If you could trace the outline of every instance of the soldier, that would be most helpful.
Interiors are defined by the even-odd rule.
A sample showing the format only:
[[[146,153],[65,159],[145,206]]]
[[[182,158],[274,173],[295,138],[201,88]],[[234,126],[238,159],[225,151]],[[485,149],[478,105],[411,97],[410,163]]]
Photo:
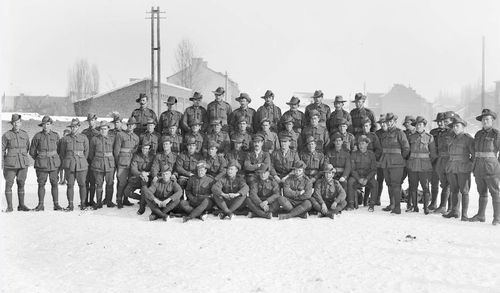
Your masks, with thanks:
[[[451,208],[451,197],[449,197],[450,189],[448,178],[446,171],[446,166],[449,160],[449,150],[448,152],[449,145],[454,134],[453,133],[452,129],[448,128],[454,118],[457,116],[453,111],[448,111],[444,113],[443,122],[447,130],[443,130],[438,136],[438,140],[437,144],[438,148],[438,158],[436,162],[436,171],[438,174],[441,185],[442,190],[441,195],[441,200],[440,204],[438,208],[434,210],[434,213],[439,214],[443,214],[448,213]],[[446,208],[448,203],[448,209]]]
[[[207,172],[210,177],[211,175],[216,181],[223,177],[226,172],[227,161],[224,157],[224,154],[218,153],[218,150],[220,146],[216,141],[210,141],[207,146],[208,150],[206,155],[204,159],[208,166]]]
[[[316,90],[313,95],[312,98],[314,102],[308,105],[305,110],[305,120],[307,123],[311,123],[311,119],[313,115],[310,113],[313,111],[317,111],[319,114],[319,125],[320,125],[326,128],[326,123],[328,119],[330,116],[330,111],[331,113],[330,107],[322,102],[324,94],[321,90]]]
[[[380,167],[380,162],[381,152],[380,155],[378,159],[377,168],[377,173],[378,193],[375,205],[380,206],[381,204],[380,197],[381,199],[381,194],[383,189],[384,177],[383,168]],[[381,114],[379,119],[377,123],[380,127],[380,129],[376,130],[375,133],[376,134],[379,141],[380,142],[381,137],[384,132],[387,131],[387,124],[382,122],[386,121],[385,120],[385,114]]]
[[[241,137],[234,137],[232,140],[233,147],[230,152],[227,153],[226,156],[227,161],[234,160],[238,161],[242,167],[244,164],[246,157],[246,152],[242,149],[243,143],[243,141]],[[240,175],[244,175],[245,170],[239,170],[238,173]]]
[[[134,154],[137,151],[139,143],[139,138],[134,132],[136,125],[136,121],[134,117],[131,117],[127,122],[127,129],[117,134],[114,142],[113,153],[117,170],[117,194],[116,196],[117,206],[120,210],[124,206],[129,206],[133,205],[128,199],[124,192],[130,172],[130,165]]]
[[[329,138],[327,128],[319,124],[320,114],[317,110],[311,110],[308,115],[310,118],[310,125],[307,125],[302,131],[299,137],[298,142],[298,147],[300,152],[306,149],[305,143],[307,139],[307,137],[312,136],[316,139],[316,151],[323,153],[329,143]]]
[[[43,211],[44,209],[45,185],[48,177],[51,185],[51,192],[53,200],[53,206],[54,210],[62,210],[58,202],[58,174],[61,163],[58,152],[59,142],[59,135],[55,132],[51,130],[53,122],[52,118],[46,115],[38,126],[42,127],[42,131],[38,132],[33,138],[29,152],[30,156],[34,159],[34,167],[36,171],[38,186],[38,206],[33,210],[38,211]]]
[[[366,96],[361,93],[357,93],[355,96],[355,100],[351,102],[355,103],[356,108],[350,111],[352,122],[352,129],[354,136],[363,131],[362,130],[362,124],[361,122],[363,117],[368,117],[372,123],[372,128],[371,126],[370,132],[375,132],[375,120],[373,111],[369,109],[364,107],[364,104],[366,100]]]
[[[300,132],[297,132],[293,129],[294,125],[294,118],[289,115],[285,116],[285,114],[282,118],[282,124],[284,128],[278,135],[278,137],[283,136],[289,136],[290,138],[290,149],[292,149],[298,151],[298,139]]]
[[[370,143],[370,139],[364,135],[360,135],[358,141],[359,149],[351,154],[351,176],[348,180],[348,210],[357,209],[359,204],[358,202],[357,189],[360,188],[367,187],[371,192],[369,207],[368,211],[373,212],[377,194],[377,183],[375,179],[377,164],[376,158],[373,152],[368,150],[368,146]],[[369,192],[365,190],[365,194],[369,194]]]
[[[222,124],[222,129],[227,132],[229,129],[228,125],[229,117],[232,113],[232,109],[229,103],[223,101],[223,96],[225,92],[224,88],[219,87],[213,92],[215,96],[215,100],[211,102],[207,105],[207,111],[209,128],[213,127],[216,124],[212,124],[212,121],[217,120]],[[207,129],[208,133],[212,129]]]
[[[17,210],[20,211],[29,211],[30,209],[25,206],[24,202],[25,192],[24,187],[29,165],[29,160],[28,153],[30,146],[29,137],[26,131],[21,129],[21,115],[17,114],[12,114],[11,121],[8,122],[12,125],[12,129],[3,134],[2,139],[2,144],[3,166],[5,182],[5,194],[7,202],[7,208],[5,212],[13,212],[12,201],[12,187],[14,183],[14,179],[16,178],[19,204]]]
[[[190,125],[190,131],[184,135],[183,142],[184,146],[186,148],[188,139],[193,138],[194,138],[196,147],[195,151],[198,153],[201,153],[204,139],[203,135],[200,133],[202,126],[202,122],[199,120],[194,119],[196,120],[191,120]]]
[[[134,133],[139,137],[143,133],[146,131],[148,119],[153,119],[156,125],[158,121],[156,114],[153,110],[147,107],[148,100],[148,96],[146,94],[140,93],[138,98],[136,99],[136,103],[139,103],[140,107],[134,110],[131,114],[130,118],[134,117],[137,123],[137,127],[134,129]]]
[[[95,199],[95,178],[90,166],[92,161],[88,160],[88,170],[86,174],[86,182],[85,180],[87,194],[86,196],[85,205],[92,208],[95,204],[94,197]],[[81,133],[87,137],[89,144],[94,136],[99,135],[99,131],[96,130],[97,122],[97,118],[96,114],[89,113],[86,120],[89,126],[88,128],[84,129]]]
[[[65,174],[64,169],[60,167],[59,170],[59,184],[62,185],[66,185],[67,183],[66,177]],[[70,130],[68,129],[64,129],[63,132],[63,137],[68,135],[70,134]],[[58,148],[59,150],[59,145],[61,141],[62,140],[59,140],[58,144]]]
[[[371,128],[371,121],[368,117],[364,117],[362,120],[363,130],[362,134],[360,134],[356,137],[354,141],[357,142],[357,141],[361,135],[363,135],[367,136],[370,140],[370,142],[368,146],[368,150],[373,151],[377,160],[379,159],[382,153],[382,150],[378,136],[374,132],[370,132]]]
[[[81,124],[77,118],[74,118],[67,127],[70,128],[71,133],[61,139],[60,148],[60,158],[62,162],[62,166],[65,170],[65,174],[67,181],[67,191],[68,207],[64,210],[69,211],[73,211],[74,207],[73,201],[74,195],[74,185],[76,179],[79,187],[80,203],[80,209],[83,210],[86,208],[86,196],[87,194],[85,181],[87,177],[87,173],[89,168],[87,159],[89,154],[89,142],[86,136],[77,132]]]
[[[245,151],[250,151],[251,148],[252,138],[250,134],[247,130],[248,128],[246,119],[242,116],[240,116],[238,121],[237,123],[238,127],[236,129],[231,135],[231,139],[241,138],[242,142],[242,149]]]
[[[281,208],[288,213],[279,214],[279,219],[282,220],[298,216],[302,218],[307,218],[308,214],[307,213],[312,207],[310,199],[312,195],[312,185],[310,180],[304,174],[304,169],[306,168],[306,164],[299,160],[294,167],[294,174],[288,177],[283,184],[283,196],[277,198]]]
[[[430,182],[431,184],[431,202],[428,208],[431,211],[435,210],[436,208],[437,197],[439,192],[439,176],[437,172],[436,167],[437,159],[432,162],[433,169]],[[438,145],[438,136],[444,129],[445,131],[447,127],[443,122],[444,113],[438,112],[436,117],[437,118],[433,121],[438,123],[438,127],[433,129],[429,132],[433,137],[435,145],[436,153],[439,148]]]
[[[290,106],[290,110],[286,111],[281,118],[280,123],[280,129],[283,130],[285,129],[285,124],[289,122],[288,121],[292,120],[293,130],[294,132],[299,133],[302,131],[306,122],[305,118],[305,114],[302,111],[298,110],[298,108],[300,104],[300,99],[294,96],[286,104]],[[284,121],[286,120],[287,122]]]
[[[205,135],[203,142],[203,146],[202,150],[204,155],[207,155],[208,141],[216,141],[219,146],[218,151],[223,154],[230,152],[230,140],[229,136],[227,132],[222,130],[222,124],[220,120],[215,119],[211,121],[212,126],[212,130]]]
[[[227,173],[213,184],[212,191],[215,203],[223,211],[218,215],[220,219],[227,219],[231,220],[235,211],[241,207],[247,198],[249,192],[249,188],[242,177],[237,176],[237,172],[241,167],[237,161],[230,161],[227,166]]]
[[[269,153],[262,151],[263,143],[263,137],[257,134],[253,138],[253,150],[247,153],[246,156],[243,169],[245,172],[246,177],[246,181],[248,184],[252,184],[252,182],[256,180],[256,171],[261,168],[270,168],[271,162]]]
[[[142,187],[148,187],[151,179],[151,170],[155,155],[150,151],[151,145],[146,143],[141,146],[141,151],[135,154],[132,159],[130,166],[130,176],[128,180],[127,184],[123,192],[125,197],[134,199],[139,200],[139,209],[137,212],[138,215],[142,215],[145,211],[146,203],[145,198],[140,194],[134,192],[138,189],[142,189]]]
[[[488,189],[492,197],[493,213],[492,225],[500,225],[500,197],[499,193],[500,175],[500,164],[497,158],[500,148],[500,133],[498,129],[493,128],[493,121],[497,118],[497,114],[489,109],[483,109],[481,114],[475,119],[482,122],[482,129],[477,132],[474,139],[475,159],[473,170],[479,196],[479,206],[478,213],[469,220],[472,222],[485,222],[485,211],[488,201]]]
[[[409,136],[415,133],[416,131],[415,127],[411,124],[415,122],[415,117],[411,115],[407,115],[404,120],[403,125],[406,129],[402,131],[405,133],[407,140],[409,140]],[[403,190],[403,198],[406,193],[407,210],[413,211],[413,205],[411,200],[411,196],[409,193],[409,187],[408,189],[405,193]],[[401,182],[401,184],[403,184],[408,175],[408,169],[406,165],[403,170],[403,176]]]
[[[141,187],[141,196],[145,201],[147,205],[151,210],[151,214],[149,217],[149,221],[154,221],[160,218],[165,221],[169,218],[169,213],[179,205],[183,192],[180,186],[176,182],[171,180],[172,170],[169,165],[165,165],[164,169],[161,170],[161,179],[154,183],[152,183],[150,187],[144,186]]]
[[[279,139],[276,133],[277,132],[271,131],[271,122],[268,118],[264,118],[261,122],[261,129],[262,130],[257,133],[262,136],[264,140],[263,151],[271,154],[275,151],[276,151],[280,148]]]
[[[178,155],[176,162],[175,169],[179,177],[178,180],[179,185],[183,188],[185,188],[189,178],[195,175],[196,171],[196,167],[199,161],[202,159],[200,154],[196,151],[196,141],[194,137],[189,137],[186,142],[186,150]]]
[[[234,99],[240,103],[240,108],[234,110],[231,114],[229,118],[229,122],[228,123],[230,128],[230,132],[233,132],[237,130],[237,125],[239,125],[240,121],[245,120],[246,122],[246,127],[247,127],[246,131],[250,133],[254,133],[253,124],[254,126],[254,118],[256,114],[256,111],[248,106],[251,101],[251,99],[247,93],[241,93],[240,96]]]
[[[207,112],[205,108],[200,105],[201,101],[203,97],[199,92],[195,92],[189,100],[193,102],[193,105],[187,108],[184,113],[181,122],[181,128],[184,133],[188,133],[191,129],[190,130],[191,125],[194,120],[199,121],[205,128],[207,119]],[[200,131],[205,132],[205,129],[203,129]]]
[[[109,207],[114,207],[115,205],[112,201],[113,194],[114,180],[115,161],[113,157],[114,138],[108,135],[109,125],[106,121],[102,121],[96,129],[101,133],[98,135],[93,137],[90,142],[89,155],[89,159],[91,163],[91,169],[94,174],[94,176],[96,183],[96,193],[97,201],[93,208],[94,210],[102,208],[103,204],[102,201],[103,187],[104,179],[106,183],[104,203]]]
[[[168,125],[168,132],[167,134],[162,136],[162,139],[168,137],[171,142],[172,146],[172,152],[178,154],[182,151],[183,137],[178,132],[178,124],[175,124],[173,121],[172,124]]]
[[[328,150],[326,155],[325,162],[333,165],[336,170],[334,178],[339,181],[345,191],[347,191],[347,181],[349,177],[351,170],[351,162],[350,153],[346,151],[343,147],[343,140],[342,136],[338,131],[332,135],[332,139],[333,147]]]
[[[343,109],[344,103],[347,102],[342,96],[338,95],[335,97],[334,104],[335,110],[331,113],[329,118],[327,121],[327,128],[329,133],[331,134],[334,132],[338,131],[338,127],[337,123],[338,119],[346,119],[348,123],[348,128],[350,132],[352,132],[351,128],[352,126],[351,115],[347,111]]]
[[[170,169],[173,177],[172,179],[175,181],[177,180],[177,173],[173,172],[177,158],[177,154],[172,151],[172,142],[169,136],[165,136],[162,141],[162,146],[163,152],[156,154],[151,170],[152,182],[155,184],[161,175],[160,172],[162,170]]]
[[[299,161],[299,157],[296,151],[290,149],[290,137],[286,136],[282,136],[279,138],[281,145],[281,149],[272,153],[271,156],[271,164],[270,173],[271,175],[277,183],[283,183],[293,171],[293,166]]]
[[[187,199],[181,201],[180,205],[185,212],[190,214],[182,218],[184,222],[197,218],[205,221],[208,215],[203,212],[211,210],[214,204],[213,202],[212,187],[215,181],[214,179],[206,175],[208,166],[206,162],[201,161],[197,163],[197,174],[189,178],[185,192]]]
[[[150,145],[150,151],[152,154],[156,154],[158,150],[159,135],[155,132],[156,122],[156,121],[150,118],[147,121],[147,123],[146,130],[142,133],[140,134],[139,139],[139,148],[141,148],[143,144],[147,144]]]
[[[343,143],[343,147],[347,152],[351,152],[356,150],[357,149],[355,143],[355,136],[347,131],[348,127],[348,123],[347,119],[343,118],[342,118],[338,120],[337,121],[338,131],[333,133],[330,138],[330,143],[331,143],[333,135],[338,132],[341,135]],[[331,146],[328,147],[331,148]]]
[[[259,217],[268,219],[272,219],[272,214],[276,212],[279,208],[278,199],[280,196],[280,189],[278,183],[269,177],[270,173],[267,168],[260,168],[256,171],[259,178],[251,184],[249,196],[246,200],[246,204],[250,211],[248,215],[249,218]]]
[[[261,130],[261,122],[266,117],[270,122],[270,130],[274,132],[278,132],[278,125],[282,115],[281,113],[281,109],[273,103],[274,98],[274,94],[271,90],[267,90],[261,98],[265,100],[264,106],[259,107],[254,118],[254,125],[253,129],[255,133]]]
[[[470,176],[474,159],[474,139],[469,134],[464,132],[464,128],[467,124],[461,117],[454,117],[451,128],[453,129],[454,134],[449,146],[449,160],[446,166],[446,171],[449,183],[450,183],[450,194],[452,198],[452,203],[450,212],[442,216],[446,218],[459,218],[460,214],[458,210],[460,205],[459,200],[459,191],[461,194],[462,202],[461,221],[468,221],[467,213],[469,200],[470,180]]]
[[[410,147],[410,156],[407,162],[409,185],[409,196],[408,201],[409,203],[407,212],[419,212],[417,194],[418,186],[419,182],[423,190],[423,202],[424,212],[427,216],[429,212],[428,206],[430,193],[429,190],[429,182],[432,171],[432,162],[437,159],[437,153],[434,141],[433,136],[425,131],[427,121],[423,116],[418,116],[415,120],[411,122],[413,127],[416,127],[414,133],[409,135],[408,139]]]
[[[382,155],[380,161],[380,165],[383,170],[385,179],[389,188],[390,205],[383,209],[385,211],[391,211],[391,214],[400,214],[401,212],[400,206],[401,192],[401,179],[403,175],[403,169],[405,165],[405,160],[409,154],[409,144],[404,132],[397,128],[395,125],[397,118],[393,113],[387,113],[383,123],[387,124],[387,131],[381,134]]]
[[[330,164],[326,164],[321,172],[325,175],[314,184],[314,190],[313,195],[310,200],[312,204],[312,208],[318,212],[320,217],[328,217],[333,219],[335,214],[339,214],[347,206],[346,193],[338,181],[334,179],[336,169]]]
[[[306,164],[305,172],[306,176],[310,179],[312,184],[319,180],[321,176],[321,170],[325,163],[325,158],[324,154],[316,151],[316,143],[315,138],[311,136],[306,139],[307,146],[307,150],[300,153],[299,158],[302,161]]]
[[[118,135],[118,133],[122,131],[123,120],[118,112],[112,112],[111,115],[112,120],[111,123],[114,127],[113,128],[109,130],[108,135],[114,138]]]
[[[168,107],[167,111],[165,111],[160,115],[159,122],[157,128],[159,135],[165,135],[169,134],[169,128],[171,124],[179,125],[181,121],[182,117],[182,113],[178,111],[173,109],[173,105],[177,104],[177,98],[173,96],[169,96],[166,102],[164,102],[167,106]]]

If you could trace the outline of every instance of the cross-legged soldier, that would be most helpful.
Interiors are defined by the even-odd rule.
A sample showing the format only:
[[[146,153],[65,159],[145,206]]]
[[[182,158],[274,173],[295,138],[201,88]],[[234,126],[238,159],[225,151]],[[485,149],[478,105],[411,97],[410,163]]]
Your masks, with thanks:
[[[257,217],[271,219],[273,213],[277,212],[279,208],[278,198],[280,197],[280,189],[278,183],[270,177],[270,173],[268,169],[264,167],[265,168],[260,168],[256,171],[258,175],[258,179],[251,184],[249,196],[246,200],[246,204],[250,211],[249,216],[250,218]]]
[[[212,191],[212,187],[215,182],[213,178],[206,175],[208,166],[206,162],[200,160],[197,164],[197,173],[189,178],[185,191],[187,200],[182,200],[180,204],[181,208],[189,215],[183,217],[183,223],[196,218],[204,220],[208,217],[206,213],[214,206]]]
[[[171,180],[172,170],[169,165],[164,165],[164,169],[160,170],[161,175],[161,179],[154,183],[152,183],[150,187],[144,186],[141,187],[141,195],[149,208],[151,209],[151,214],[148,220],[153,221],[159,218],[166,220],[170,212],[178,206],[181,200],[182,194],[182,189],[175,181]]]
[[[326,164],[321,172],[325,175],[322,178],[315,182],[313,195],[310,200],[312,204],[313,209],[317,211],[320,217],[326,216],[333,219],[335,214],[339,213],[347,206],[346,193],[338,181],[334,179],[334,176],[336,171],[332,164]]]
[[[235,211],[239,209],[244,204],[249,192],[249,188],[243,177],[237,176],[238,169],[242,168],[237,161],[229,161],[227,167],[227,172],[223,177],[216,181],[212,188],[214,199],[217,205],[222,211],[219,215],[219,219],[227,219],[231,220]]]
[[[312,207],[310,199],[312,195],[312,186],[311,182],[304,173],[306,165],[303,161],[298,161],[294,167],[294,174],[288,177],[283,184],[283,196],[278,198],[278,202],[280,206],[286,213],[279,215],[279,219],[282,220],[298,216],[302,218],[307,218],[308,214],[307,213]]]

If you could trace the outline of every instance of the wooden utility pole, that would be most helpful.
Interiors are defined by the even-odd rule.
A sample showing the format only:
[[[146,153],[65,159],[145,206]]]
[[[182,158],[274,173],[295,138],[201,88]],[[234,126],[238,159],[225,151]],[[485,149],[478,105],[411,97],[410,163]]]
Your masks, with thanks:
[[[485,38],[483,35],[482,40],[482,76],[481,95],[481,112],[485,107]]]
[[[166,12],[161,12],[159,6],[155,8],[151,7],[151,12],[147,12],[151,15],[151,73],[150,94],[153,110],[155,107],[154,101],[156,101],[156,111],[159,115],[161,112],[161,107],[162,103],[161,98],[161,68],[160,55],[161,57],[160,48],[160,20],[165,18],[160,17],[160,13],[164,13]],[[156,24],[156,34],[155,31],[155,22]]]

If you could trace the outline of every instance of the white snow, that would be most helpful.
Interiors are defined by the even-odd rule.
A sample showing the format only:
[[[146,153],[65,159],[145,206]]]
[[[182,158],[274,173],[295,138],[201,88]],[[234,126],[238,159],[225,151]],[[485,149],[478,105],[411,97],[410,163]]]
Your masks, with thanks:
[[[377,207],[375,213],[368,213],[365,208],[352,212],[345,212],[333,221],[325,218],[293,219],[287,221],[252,219],[239,216],[231,221],[223,221],[210,216],[206,222],[194,221],[184,224],[178,219],[171,219],[167,222],[147,220],[148,212],[142,216],[136,216],[137,205],[120,210],[104,208],[98,211],[53,212],[49,184],[46,185],[45,212],[26,212],[0,213],[0,292],[168,292],[500,292],[500,227],[492,227],[492,206],[488,205],[486,223],[465,223],[455,219],[445,219],[438,215],[406,214],[392,216]],[[35,208],[37,201],[35,171],[30,167],[26,190],[28,207]],[[477,212],[477,193],[472,183],[469,217]],[[60,204],[66,206],[65,186],[60,186]],[[1,185],[1,207],[5,208],[3,179]],[[79,202],[77,193],[75,188],[75,202]],[[388,199],[385,191],[382,199]],[[14,198],[14,209],[18,203]],[[417,237],[410,240],[407,235]]]

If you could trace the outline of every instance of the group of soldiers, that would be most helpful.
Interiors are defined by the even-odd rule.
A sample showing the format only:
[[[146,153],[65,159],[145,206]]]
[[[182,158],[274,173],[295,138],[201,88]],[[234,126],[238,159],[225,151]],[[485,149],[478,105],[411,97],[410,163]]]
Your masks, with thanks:
[[[173,109],[178,100],[171,95],[166,102],[168,109],[159,116],[147,107],[148,97],[141,93],[136,100],[139,106],[125,123],[118,113],[113,113],[111,122],[97,120],[97,115],[89,114],[87,118],[88,127],[80,132],[81,122],[75,117],[68,126],[69,133],[61,138],[51,129],[52,119],[45,115],[39,125],[42,129],[30,141],[26,132],[21,129],[21,115],[13,114],[11,120],[12,128],[2,136],[3,167],[6,184],[7,213],[12,211],[12,187],[16,179],[19,202],[18,211],[29,211],[24,202],[24,185],[31,156],[34,160],[38,185],[38,205],[34,210],[43,212],[46,180],[50,181],[54,210],[63,210],[58,201],[58,176],[61,169],[65,171],[68,205],[64,210],[74,210],[74,186],[76,181],[79,189],[80,209],[131,206],[133,198],[139,202],[138,214],[143,214],[148,206],[151,211],[150,220],[165,219],[173,215],[182,216],[184,222],[197,218],[203,220],[212,212],[222,219],[230,219],[236,214],[252,217],[288,219],[294,217],[306,218],[310,214],[332,218],[337,214],[364,206],[371,212],[379,205],[384,179],[388,188],[390,204],[381,210],[395,214],[401,214],[401,202],[406,200],[406,212],[419,212],[419,202],[423,203],[424,214],[435,213],[447,218],[459,218],[463,221],[484,222],[489,190],[492,198],[494,213],[493,225],[500,224],[500,163],[498,157],[500,146],[500,133],[492,125],[498,114],[486,108],[476,119],[483,125],[474,137],[464,132],[467,122],[454,112],[438,113],[435,121],[438,127],[426,132],[428,121],[422,116],[406,116],[403,121],[404,131],[397,127],[398,117],[392,113],[381,115],[377,121],[373,112],[364,106],[367,97],[358,92],[353,101],[355,108],[349,112],[343,109],[346,102],[341,95],[335,97],[333,110],[323,102],[323,92],[316,90],[304,112],[299,110],[300,99],[293,96],[287,104],[291,108],[284,113],[274,103],[274,94],[270,89],[261,97],[265,102],[257,111],[249,107],[251,96],[242,92],[237,99],[241,107],[234,110],[223,99],[224,89],[220,87],[213,91],[215,99],[204,108],[201,104],[203,96],[197,92],[189,99],[194,103],[182,113]],[[479,195],[479,210],[475,216],[468,218],[469,187],[473,171]],[[407,176],[409,184],[408,191],[402,190],[402,184]],[[113,188],[115,175],[117,180],[116,194]],[[442,195],[438,201],[439,185]]]

